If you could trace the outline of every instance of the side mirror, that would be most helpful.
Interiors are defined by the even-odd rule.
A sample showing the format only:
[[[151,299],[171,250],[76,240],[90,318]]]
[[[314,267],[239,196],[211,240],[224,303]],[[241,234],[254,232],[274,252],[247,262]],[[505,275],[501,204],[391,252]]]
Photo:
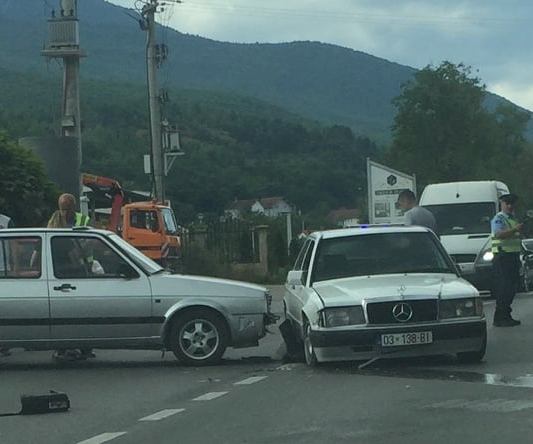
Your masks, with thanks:
[[[304,272],[300,270],[292,270],[288,272],[287,280],[287,284],[290,285],[302,285],[303,283],[303,278]]]
[[[124,263],[125,264],[121,264],[119,268],[118,273],[121,278],[129,280],[130,279],[134,279],[139,277],[138,273],[130,266]]]

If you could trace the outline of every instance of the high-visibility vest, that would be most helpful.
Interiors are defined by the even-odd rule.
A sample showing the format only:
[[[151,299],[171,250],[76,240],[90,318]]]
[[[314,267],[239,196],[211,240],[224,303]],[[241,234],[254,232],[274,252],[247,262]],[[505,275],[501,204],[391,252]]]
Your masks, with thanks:
[[[492,247],[492,251],[494,254],[503,253],[520,253],[522,247],[521,242],[520,235],[517,231],[513,237],[508,238],[504,239],[497,239],[493,233],[491,240]],[[516,227],[518,223],[515,219],[510,217],[504,213],[498,213],[495,217],[502,215],[506,223],[508,229],[512,229]]]
[[[74,225],[75,227],[79,227],[88,226],[90,219],[88,216],[81,214],[83,213],[76,212],[75,215],[75,221]]]

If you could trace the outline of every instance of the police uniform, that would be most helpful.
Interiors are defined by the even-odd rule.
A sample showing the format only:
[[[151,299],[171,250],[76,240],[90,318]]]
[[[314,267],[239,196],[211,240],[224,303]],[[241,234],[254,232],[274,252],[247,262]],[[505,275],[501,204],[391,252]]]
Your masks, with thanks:
[[[494,290],[496,301],[496,308],[494,316],[494,324],[497,326],[507,326],[518,325],[519,321],[513,320],[511,316],[511,307],[519,282],[521,261],[520,263],[521,243],[520,234],[517,230],[510,238],[501,239],[496,237],[498,233],[516,228],[519,223],[513,214],[501,211],[491,220],[492,244],[492,253],[494,254],[493,265],[495,278],[494,285]],[[499,199],[513,203],[517,200],[515,195],[504,195]]]

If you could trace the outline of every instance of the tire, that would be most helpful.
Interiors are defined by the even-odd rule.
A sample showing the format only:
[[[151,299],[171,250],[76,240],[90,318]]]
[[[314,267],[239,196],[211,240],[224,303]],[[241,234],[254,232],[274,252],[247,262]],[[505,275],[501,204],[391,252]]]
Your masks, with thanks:
[[[481,348],[477,351],[457,353],[457,358],[459,362],[467,364],[472,364],[481,362],[485,356],[487,343],[487,333],[485,332]]]
[[[304,336],[303,345],[304,353],[306,364],[310,367],[315,367],[319,364],[312,344],[310,340],[310,334],[311,328],[309,323],[304,323]]]
[[[286,348],[286,358],[291,362],[300,362],[304,361],[303,348],[303,344],[301,340],[298,336],[296,330],[292,321],[288,318],[279,325],[279,329]]]
[[[185,312],[178,317],[171,326],[170,333],[170,344],[172,351],[178,360],[183,363],[190,366],[203,366],[212,365],[220,362],[229,342],[229,334],[227,326],[222,316],[208,309],[193,309]]]

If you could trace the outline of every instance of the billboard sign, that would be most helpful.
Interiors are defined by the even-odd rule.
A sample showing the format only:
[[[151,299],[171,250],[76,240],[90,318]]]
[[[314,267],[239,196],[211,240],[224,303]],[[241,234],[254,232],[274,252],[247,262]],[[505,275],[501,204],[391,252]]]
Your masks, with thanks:
[[[412,191],[416,194],[416,179],[414,175],[408,175],[367,159],[368,202],[369,223],[373,224],[388,223],[404,223],[403,212],[397,205],[398,196],[402,190],[408,189]]]

